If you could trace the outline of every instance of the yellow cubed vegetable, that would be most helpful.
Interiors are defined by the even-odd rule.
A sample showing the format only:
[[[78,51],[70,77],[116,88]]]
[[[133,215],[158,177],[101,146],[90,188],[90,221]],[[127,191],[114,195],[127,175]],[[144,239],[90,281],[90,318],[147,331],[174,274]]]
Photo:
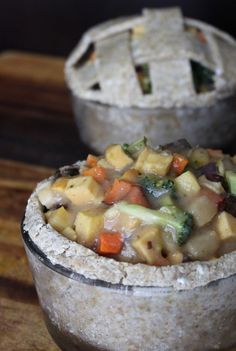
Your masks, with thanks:
[[[190,162],[194,168],[195,167],[198,168],[205,165],[209,163],[210,161],[209,153],[208,153],[207,149],[200,148],[196,148],[192,150],[190,156]]]
[[[97,208],[95,209],[91,209],[79,212],[76,218],[75,223],[75,228],[77,235],[77,241],[82,244],[86,246],[92,246],[96,237],[103,228],[104,226],[104,215],[105,209],[101,208]]]
[[[135,169],[131,168],[133,169],[129,169],[122,175],[121,179],[129,182],[133,182],[133,183],[137,182],[139,174],[139,172]]]
[[[62,205],[61,207],[55,210],[51,210],[45,213],[45,216],[48,222],[53,228],[59,232],[62,232],[66,227],[70,227],[73,223],[73,217],[70,212],[66,210]]]
[[[75,231],[72,227],[67,227],[62,231],[62,235],[63,235],[69,239],[73,241],[75,241],[77,237],[77,235]]]
[[[59,177],[61,178],[56,179],[53,183],[51,187],[52,189],[57,191],[64,192],[65,189],[67,185],[68,181],[68,179],[64,177]]]
[[[152,226],[147,226],[143,228],[133,240],[132,242],[132,246],[138,254],[143,261],[149,264],[155,264],[160,256],[161,256],[162,242],[162,236],[160,231],[158,227]]]
[[[217,213],[217,207],[207,196],[203,195],[192,200],[188,207],[188,212],[190,212],[193,216],[195,223],[198,227],[201,227],[210,222]]]
[[[146,147],[140,154],[135,164],[134,168],[140,172],[143,173],[151,173],[156,174],[161,176],[165,176],[168,172],[170,168],[173,159],[173,155],[166,151],[163,151],[159,152],[155,151],[150,148]]]
[[[78,206],[85,206],[89,204],[98,204],[102,202],[104,198],[104,192],[101,186],[90,176],[80,176],[69,179],[65,189],[65,195],[70,199],[72,203]]]
[[[223,240],[228,239],[232,237],[236,237],[236,218],[230,214],[224,211],[225,212],[220,213],[218,216],[216,223],[216,229],[219,234],[221,239]]]
[[[175,178],[175,183],[176,189],[179,194],[183,196],[191,196],[195,195],[199,192],[200,188],[200,186],[195,176],[191,171],[186,171],[188,172],[185,172],[179,176]]]
[[[105,152],[105,157],[108,163],[112,165],[115,169],[115,170],[120,171],[125,168],[129,166],[133,163],[133,159],[131,158],[127,155],[119,144],[115,144],[108,147]]]

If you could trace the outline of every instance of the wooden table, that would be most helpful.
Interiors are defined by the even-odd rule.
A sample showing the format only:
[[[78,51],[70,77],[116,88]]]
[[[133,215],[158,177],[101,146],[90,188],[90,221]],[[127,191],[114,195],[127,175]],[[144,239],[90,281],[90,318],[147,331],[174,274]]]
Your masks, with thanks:
[[[89,150],[79,141],[72,116],[68,94],[64,83],[63,72],[64,60],[42,56],[16,53],[5,53],[0,56],[0,196],[1,200],[0,205],[0,351],[58,351],[58,349],[48,334],[43,322],[42,316],[23,247],[20,232],[20,221],[29,195],[38,181],[52,174],[52,168],[39,167],[38,164],[54,167],[65,164],[69,164],[78,159],[83,159]],[[32,165],[16,161],[16,160],[25,161]]]
[[[79,141],[73,120],[70,103],[63,76],[63,59],[9,52],[0,55],[0,119],[1,123],[0,132],[0,220],[0,351],[54,351],[59,350],[50,337],[45,327],[24,250],[20,232],[20,222],[28,196],[38,181],[52,174],[53,169],[33,165],[41,164],[53,167],[69,163],[84,157],[87,151],[86,147]],[[14,160],[23,160],[31,165]]]

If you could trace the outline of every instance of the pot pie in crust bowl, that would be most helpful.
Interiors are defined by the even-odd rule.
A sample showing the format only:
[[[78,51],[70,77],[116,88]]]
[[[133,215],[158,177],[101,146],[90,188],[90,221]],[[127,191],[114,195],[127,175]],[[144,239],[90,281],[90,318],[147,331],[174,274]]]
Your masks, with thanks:
[[[101,193],[93,185],[105,187],[106,195],[104,200],[107,212],[119,205],[122,210],[133,208],[132,216],[141,216],[144,223],[147,217],[163,219],[167,213],[162,207],[156,210],[157,205],[150,200],[165,200],[165,207],[173,210],[173,206],[168,202],[173,198],[180,212],[180,204],[171,185],[173,180],[179,194],[184,189],[191,192],[206,186],[212,186],[203,192],[209,198],[200,211],[203,215],[202,219],[193,215],[203,229],[207,227],[202,221],[210,220],[213,202],[217,203],[218,213],[214,212],[218,220],[224,212],[223,228],[228,230],[221,232],[223,226],[218,226],[219,235],[230,234],[229,228],[233,222],[228,213],[234,210],[232,199],[235,190],[235,180],[234,159],[218,151],[195,148],[189,151],[188,143],[181,141],[164,147],[153,149],[146,145],[146,140],[142,139],[134,143],[121,146],[113,145],[106,150],[105,157],[88,156],[87,160],[68,167],[63,167],[52,177],[40,183],[29,199],[22,225],[22,233],[26,251],[49,332],[60,347],[66,351],[90,350],[125,351],[194,351],[225,350],[235,345],[236,341],[235,329],[236,317],[235,305],[236,293],[236,252],[234,251],[208,261],[198,261],[162,266],[165,262],[159,261],[152,264],[121,262],[104,254],[118,248],[108,242],[101,247],[101,236],[98,243],[101,254],[95,252],[93,246],[86,247],[75,241],[74,229],[64,231],[65,212],[70,210],[60,190],[67,184],[67,195],[80,206],[90,196],[96,195],[92,200],[101,202]],[[230,192],[231,200],[222,207],[222,194],[228,199],[226,191],[223,186]],[[134,171],[135,167],[143,170],[137,184]],[[114,176],[114,167],[120,170],[107,186],[105,178]],[[85,180],[89,181],[90,192],[85,191]],[[167,219],[169,226],[175,225],[168,213]],[[125,182],[132,187],[124,194]],[[180,234],[190,235],[190,231],[181,230]],[[82,187],[76,189],[71,186],[79,183]],[[146,248],[152,249],[148,238]],[[143,152],[147,157],[141,164]],[[205,173],[196,178],[199,170]],[[192,228],[193,223],[188,221],[188,228]],[[152,176],[150,179],[150,167],[152,163]],[[49,196],[54,187],[54,197]],[[191,195],[194,200],[199,200],[199,193],[196,198]],[[118,232],[112,232],[115,239]],[[181,239],[178,245],[185,245]],[[101,168],[105,168],[105,173],[101,173]],[[81,207],[79,215],[85,211]],[[142,226],[147,229],[150,224]],[[142,237],[149,235],[146,231]],[[131,157],[133,163],[128,162]]]

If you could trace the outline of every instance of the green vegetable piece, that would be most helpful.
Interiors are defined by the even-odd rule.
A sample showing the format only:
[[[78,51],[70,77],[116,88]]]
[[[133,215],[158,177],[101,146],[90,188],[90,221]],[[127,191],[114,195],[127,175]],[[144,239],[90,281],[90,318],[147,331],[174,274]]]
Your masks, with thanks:
[[[163,195],[169,192],[174,190],[174,182],[171,180],[166,178],[162,178],[152,174],[150,174],[142,177],[140,181],[140,185],[143,187],[145,192],[149,194],[150,194],[156,198],[158,198]]]
[[[143,149],[144,149],[147,144],[147,138],[144,136],[143,138],[136,141],[130,144],[125,143],[122,147],[125,152],[130,156],[133,157],[137,156],[138,153]]]
[[[120,202],[114,206],[119,211],[125,213],[129,215],[137,218],[147,224],[156,225],[163,227],[169,226],[175,230],[175,238],[176,243],[180,246],[185,244],[192,231],[193,225],[193,217],[190,213],[186,212],[175,206],[164,206],[159,210],[155,210],[146,208],[142,206],[133,204],[129,204],[125,202]]]
[[[226,178],[230,193],[234,195],[236,195],[236,172],[230,171],[226,171],[225,174]]]

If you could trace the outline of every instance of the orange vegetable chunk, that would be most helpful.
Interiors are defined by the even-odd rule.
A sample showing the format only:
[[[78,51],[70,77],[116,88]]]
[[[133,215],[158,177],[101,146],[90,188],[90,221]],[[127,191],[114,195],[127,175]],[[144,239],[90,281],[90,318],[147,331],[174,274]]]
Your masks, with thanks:
[[[118,254],[121,252],[123,244],[122,235],[118,232],[101,232],[99,236],[99,242],[98,253],[103,254]]]
[[[91,154],[89,154],[87,158],[87,164],[89,167],[93,167],[97,165],[98,159],[97,157]]]
[[[99,166],[95,166],[91,168],[86,170],[83,172],[83,176],[92,176],[96,182],[101,183],[106,179],[106,172],[104,168]]]
[[[132,184],[123,180],[117,179],[115,179],[111,187],[106,191],[104,202],[108,204],[112,204],[122,200],[128,194],[132,187]]]
[[[133,185],[130,191],[125,198],[126,201],[130,203],[140,205],[146,207],[150,207],[148,202],[144,195],[142,190],[139,186],[135,185]]]
[[[175,171],[175,173],[178,175],[182,174],[187,165],[189,161],[188,160],[185,156],[175,153],[173,159],[171,168]]]

